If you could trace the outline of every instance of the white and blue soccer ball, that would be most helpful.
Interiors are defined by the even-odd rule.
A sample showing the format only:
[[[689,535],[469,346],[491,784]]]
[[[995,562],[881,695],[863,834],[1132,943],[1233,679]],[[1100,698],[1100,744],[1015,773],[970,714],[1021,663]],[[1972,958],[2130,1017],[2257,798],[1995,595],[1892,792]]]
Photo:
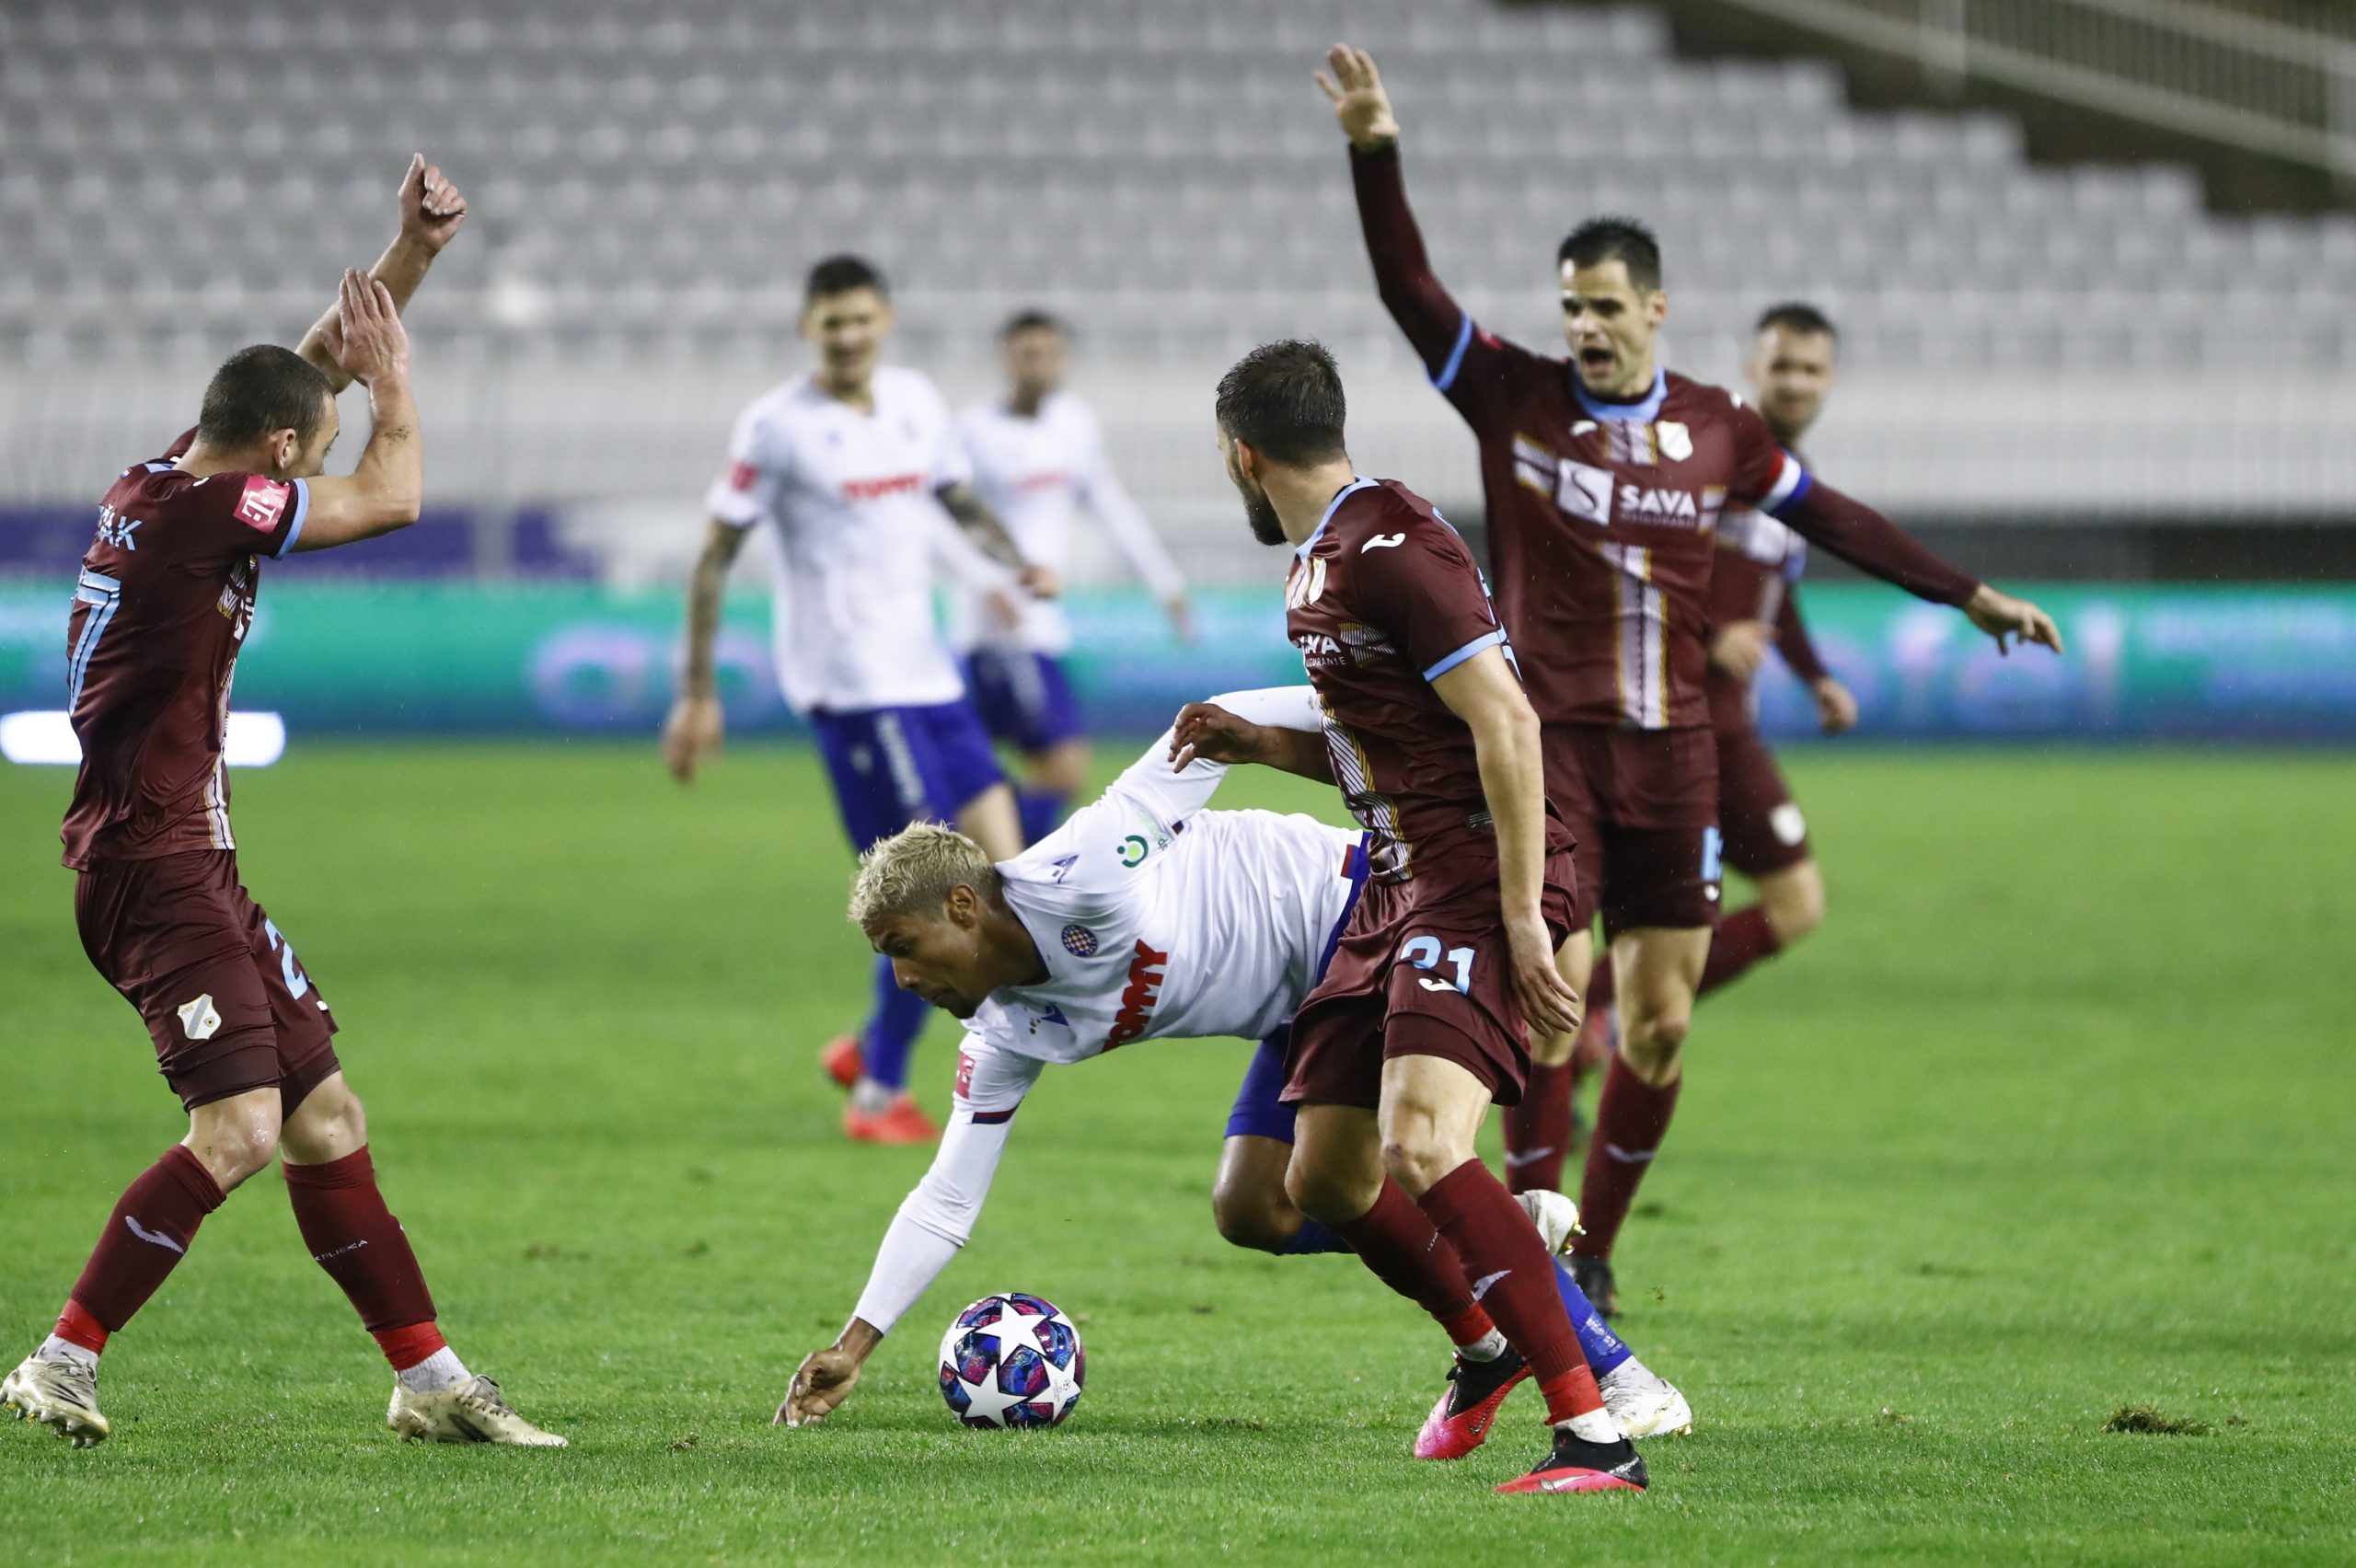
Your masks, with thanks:
[[[1023,1292],[1006,1292],[983,1297],[959,1313],[948,1329],[941,1346],[939,1381],[945,1402],[962,1424],[976,1428],[1048,1427],[1065,1420],[1080,1398],[1086,1358],[1076,1324],[1049,1302]]]

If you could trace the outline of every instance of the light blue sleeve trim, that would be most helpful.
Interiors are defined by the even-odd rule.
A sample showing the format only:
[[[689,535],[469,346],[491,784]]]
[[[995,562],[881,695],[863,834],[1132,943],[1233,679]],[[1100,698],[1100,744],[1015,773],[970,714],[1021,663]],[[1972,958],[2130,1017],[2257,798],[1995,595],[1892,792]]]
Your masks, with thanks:
[[[1468,311],[1463,313],[1459,333],[1449,355],[1443,367],[1432,379],[1432,386],[1444,393],[1450,389],[1460,372],[1474,330],[1473,319]]]
[[[1428,684],[1476,656],[1481,651],[1506,642],[1506,633],[1502,630],[1496,630],[1471,641],[1423,671],[1423,677]]]
[[[307,481],[299,478],[292,481],[294,492],[294,514],[284,541],[273,555],[273,559],[283,559],[294,550],[306,519],[310,498]]]

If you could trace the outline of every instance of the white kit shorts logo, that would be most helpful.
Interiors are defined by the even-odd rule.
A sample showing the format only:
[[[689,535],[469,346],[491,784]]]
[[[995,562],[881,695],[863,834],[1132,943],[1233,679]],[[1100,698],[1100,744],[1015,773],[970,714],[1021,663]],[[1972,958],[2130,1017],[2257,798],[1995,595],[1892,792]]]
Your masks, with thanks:
[[[193,1043],[210,1039],[222,1025],[223,1020],[209,994],[204,994],[180,1006],[177,1011],[186,1037]]]

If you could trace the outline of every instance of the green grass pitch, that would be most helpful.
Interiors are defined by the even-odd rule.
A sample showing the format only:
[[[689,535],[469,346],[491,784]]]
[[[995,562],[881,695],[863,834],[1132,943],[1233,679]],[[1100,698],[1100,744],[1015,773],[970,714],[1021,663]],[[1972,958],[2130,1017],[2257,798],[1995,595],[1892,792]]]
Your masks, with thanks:
[[[1656,1485],[1644,1498],[1494,1499],[1540,1449],[1535,1396],[1518,1392],[1488,1449],[1449,1467],[1405,1457],[1445,1364],[1436,1332],[1345,1258],[1270,1259],[1225,1248],[1210,1226],[1207,1190],[1244,1045],[1160,1043],[1048,1076],[1025,1111],[977,1239],[824,1430],[773,1431],[768,1419],[799,1355],[835,1332],[924,1153],[847,1147],[813,1053],[861,1009],[866,968],[838,909],[849,859],[809,756],[744,748],[683,794],[642,748],[298,748],[286,765],[237,780],[245,871],[335,1004],[387,1193],[419,1246],[454,1344],[574,1447],[548,1454],[404,1447],[380,1424],[389,1378],[338,1293],[304,1255],[274,1175],[238,1193],[104,1364],[115,1441],[79,1454],[32,1428],[0,1427],[0,1538],[17,1562],[2348,1562],[2356,1549],[2356,1069],[2347,997],[2356,938],[2356,764],[2344,755],[1808,751],[1791,764],[1831,887],[1826,930],[1703,1010],[1680,1117],[1621,1248],[1625,1332],[1697,1407],[1696,1435],[1647,1445]],[[13,1358],[42,1333],[121,1184],[184,1129],[133,1015],[86,966],[54,854],[62,772],[1,770],[0,1320]],[[932,1385],[938,1331],[966,1299],[1001,1286],[1038,1290],[1082,1317],[1091,1375],[1078,1416],[1051,1434],[972,1434],[953,1426]],[[2206,1436],[2105,1433],[2112,1410],[2139,1402],[2212,1426]],[[923,1098],[944,1104],[953,1029],[937,1020],[918,1059]],[[1285,780],[1242,778],[1224,803],[1325,803]]]

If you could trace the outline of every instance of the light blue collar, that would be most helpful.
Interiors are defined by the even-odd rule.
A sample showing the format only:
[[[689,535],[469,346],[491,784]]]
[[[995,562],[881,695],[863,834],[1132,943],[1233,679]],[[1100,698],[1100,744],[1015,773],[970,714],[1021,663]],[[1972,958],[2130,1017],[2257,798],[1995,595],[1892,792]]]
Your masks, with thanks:
[[[1339,490],[1329,503],[1317,526],[1304,542],[1295,549],[1297,558],[1307,559],[1325,530],[1333,515],[1344,500],[1363,490],[1376,486],[1380,482],[1374,479],[1354,476],[1353,481]]]
[[[1666,369],[1657,367],[1655,379],[1648,394],[1640,401],[1629,403],[1596,399],[1589,395],[1573,367],[1569,373],[1573,391],[1579,405],[1590,417],[1600,420],[1613,420],[1649,423],[1657,417],[1666,397]]]

